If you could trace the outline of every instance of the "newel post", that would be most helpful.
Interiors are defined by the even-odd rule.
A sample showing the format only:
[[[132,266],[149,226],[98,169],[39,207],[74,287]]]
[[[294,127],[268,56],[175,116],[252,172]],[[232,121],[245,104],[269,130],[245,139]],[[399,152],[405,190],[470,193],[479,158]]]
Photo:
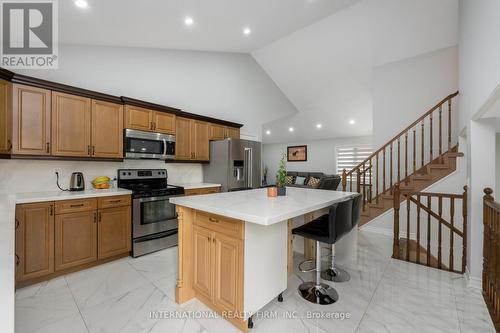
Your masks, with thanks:
[[[489,212],[490,208],[486,204],[486,202],[493,202],[494,200],[492,195],[493,191],[491,188],[485,188],[483,192],[486,194],[483,197],[483,260],[483,273],[482,271],[483,279],[483,292],[488,293],[490,282],[490,278],[488,275],[489,265],[488,261],[490,257],[490,245],[493,240],[492,235],[490,216]],[[491,301],[490,295],[488,295],[489,301]]]
[[[342,176],[342,187],[344,192],[346,191],[347,183],[347,174],[346,169],[343,169]]]
[[[400,250],[399,237],[400,232],[399,229],[399,222],[400,200],[400,192],[399,183],[394,184],[393,198],[394,220],[393,253],[393,258],[398,259],[399,259]]]
[[[464,190],[462,198],[462,204],[463,226],[463,237],[462,241],[463,245],[462,262],[462,273],[465,273],[467,260],[467,238],[468,240],[467,233],[467,217],[468,195],[468,190],[467,186],[462,187]]]

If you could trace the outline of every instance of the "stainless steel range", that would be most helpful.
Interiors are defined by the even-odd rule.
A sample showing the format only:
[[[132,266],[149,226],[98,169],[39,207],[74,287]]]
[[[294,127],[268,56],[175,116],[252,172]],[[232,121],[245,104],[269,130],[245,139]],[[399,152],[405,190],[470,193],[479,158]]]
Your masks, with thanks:
[[[169,198],[184,195],[184,188],[167,184],[168,174],[166,169],[120,169],[118,172],[118,187],[128,189],[132,191],[132,256],[136,257],[170,247],[178,245],[178,223],[176,209],[175,205],[169,202]]]

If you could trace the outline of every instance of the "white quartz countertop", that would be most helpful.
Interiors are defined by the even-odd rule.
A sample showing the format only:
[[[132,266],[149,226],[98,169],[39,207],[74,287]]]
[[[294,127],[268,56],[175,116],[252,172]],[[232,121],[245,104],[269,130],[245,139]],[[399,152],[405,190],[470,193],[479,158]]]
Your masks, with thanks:
[[[83,191],[56,191],[40,192],[18,193],[15,194],[15,200],[17,204],[40,202],[54,201],[65,200],[78,199],[82,199],[96,197],[102,197],[120,195],[125,195],[130,194],[133,192],[125,189],[117,188],[111,189],[103,189],[99,190],[95,189],[90,189]]]
[[[187,190],[194,189],[204,188],[221,187],[221,184],[211,183],[202,182],[200,183],[171,183],[171,185],[178,186],[180,186]]]
[[[262,225],[270,225],[327,207],[333,204],[347,199],[357,194],[352,192],[346,192],[300,188],[288,187],[286,196],[271,198],[267,197],[267,188],[244,191],[229,192],[205,195],[201,196],[192,196],[171,198],[170,202],[182,206],[215,214]]]

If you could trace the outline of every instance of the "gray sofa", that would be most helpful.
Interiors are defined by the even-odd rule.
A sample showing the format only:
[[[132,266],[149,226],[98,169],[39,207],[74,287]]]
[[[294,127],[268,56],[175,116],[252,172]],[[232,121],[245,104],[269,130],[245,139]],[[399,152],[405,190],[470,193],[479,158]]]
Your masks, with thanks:
[[[321,172],[304,172],[288,171],[286,176],[293,176],[294,184],[288,184],[285,186],[296,187],[311,188],[310,186],[306,185],[310,177],[320,178],[320,183],[318,189],[331,190],[337,190],[338,187],[341,181],[341,177],[338,175],[327,175]],[[295,180],[297,176],[306,178],[304,184],[295,184]]]

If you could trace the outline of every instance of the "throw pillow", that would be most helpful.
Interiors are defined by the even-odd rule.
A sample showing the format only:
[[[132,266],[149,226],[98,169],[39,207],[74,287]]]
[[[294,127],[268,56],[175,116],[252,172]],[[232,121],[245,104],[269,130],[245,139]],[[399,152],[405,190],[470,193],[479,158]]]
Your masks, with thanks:
[[[304,177],[297,176],[295,180],[295,184],[302,185],[304,185],[306,178]]]
[[[320,182],[320,178],[312,177],[310,177],[307,184],[309,186],[316,189],[319,188]]]
[[[293,184],[294,178],[294,176],[286,176],[285,179],[285,183],[286,185],[290,185]]]

